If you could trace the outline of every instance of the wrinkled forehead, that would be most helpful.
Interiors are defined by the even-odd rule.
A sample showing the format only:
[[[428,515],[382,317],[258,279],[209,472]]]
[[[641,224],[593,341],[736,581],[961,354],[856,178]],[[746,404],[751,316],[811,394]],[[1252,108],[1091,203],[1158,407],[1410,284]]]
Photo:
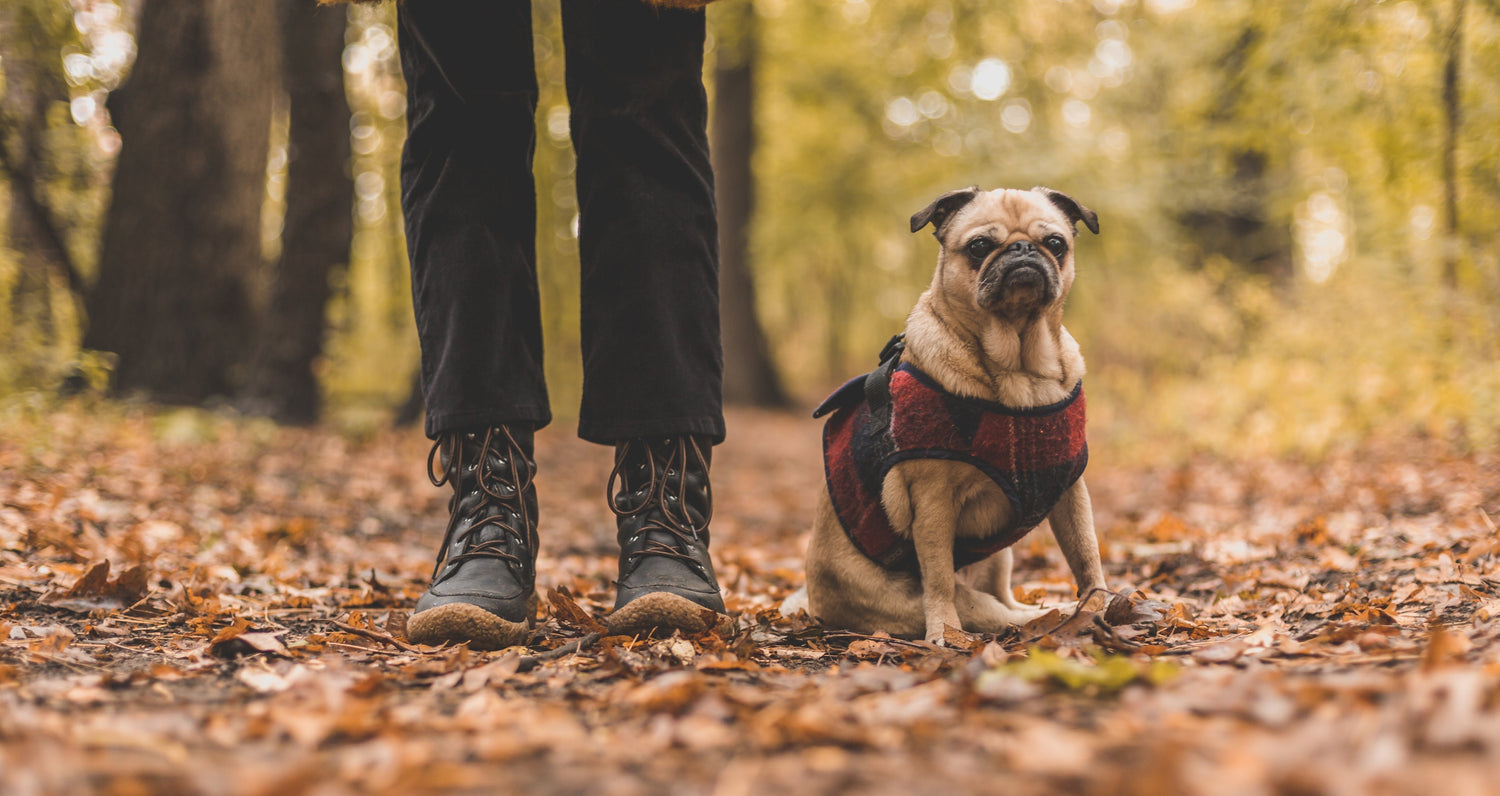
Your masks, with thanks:
[[[1061,210],[1045,197],[1033,191],[1009,189],[999,189],[979,194],[955,215],[947,230],[948,240],[961,240],[981,229],[992,228],[1003,235],[1018,230],[1034,234],[1040,229],[1071,232],[1071,225]]]

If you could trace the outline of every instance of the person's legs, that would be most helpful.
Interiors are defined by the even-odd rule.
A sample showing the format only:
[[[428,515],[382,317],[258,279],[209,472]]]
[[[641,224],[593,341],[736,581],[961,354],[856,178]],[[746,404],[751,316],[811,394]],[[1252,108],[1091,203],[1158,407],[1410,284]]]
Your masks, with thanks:
[[[535,200],[531,169],[537,89],[532,53],[530,7],[528,0],[426,0],[398,6],[401,57],[408,90],[408,135],[402,159],[401,183],[427,411],[426,433],[437,441],[427,464],[435,483],[451,485],[450,516],[429,590],[419,599],[408,625],[408,637],[419,643],[469,643],[485,649],[523,643],[534,618],[537,503],[533,486],[532,431],[551,420],[542,369],[542,348],[535,260]]]
[[[415,311],[422,352],[422,376],[427,408],[426,433],[435,440],[440,433],[506,424],[544,425],[551,420],[542,367],[542,342],[535,260],[535,196],[532,175],[537,87],[532,50],[530,4],[524,0],[445,0],[402,4],[398,9],[401,58],[408,94],[408,133],[401,165],[401,184]]]
[[[725,435],[721,405],[722,359],[719,328],[717,228],[707,133],[707,102],[702,82],[704,13],[652,8],[640,0],[564,0],[562,6],[572,133],[578,159],[576,175],[580,210],[581,306],[584,381],[578,434],[586,440],[608,444],[646,435],[696,433],[716,444]]]
[[[616,445],[616,466],[610,488],[621,552],[616,610],[608,622],[612,633],[634,633],[660,629],[702,630],[725,606],[707,553],[712,505],[708,474],[711,446],[724,438],[717,266],[717,231],[707,135],[707,100],[701,81],[704,13],[651,8],[640,0],[562,0],[572,134],[578,160],[584,382],[578,435],[590,441]]]

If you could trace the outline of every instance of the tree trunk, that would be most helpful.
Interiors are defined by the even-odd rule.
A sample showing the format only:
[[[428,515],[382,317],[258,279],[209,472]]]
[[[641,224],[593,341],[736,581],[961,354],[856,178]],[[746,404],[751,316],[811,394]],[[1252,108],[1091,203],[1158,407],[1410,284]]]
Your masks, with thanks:
[[[721,7],[715,76],[716,96],[712,121],[712,148],[716,181],[719,230],[722,341],[724,353],[724,398],[727,403],[768,407],[788,404],[757,314],[748,243],[749,230],[754,211],[754,178],[751,163],[755,146],[753,116],[756,33],[756,15],[753,3],[747,1]]]
[[[345,94],[342,61],[347,14],[342,7],[321,8],[305,0],[280,0],[284,88],[289,101],[287,188],[281,253],[246,387],[245,409],[288,423],[315,423],[322,405],[314,362],[322,355],[326,327],[325,316],[332,274],[347,265],[353,227],[353,183],[349,176],[350,144],[350,113]]]
[[[10,298],[13,324],[37,336],[30,342],[54,343],[60,334],[52,310],[52,271],[62,275],[75,300],[81,296],[82,282],[56,217],[43,195],[48,179],[44,165],[45,141],[48,131],[48,110],[58,103],[66,102],[68,96],[57,57],[55,21],[39,17],[34,7],[21,3],[0,8],[0,33],[11,46],[5,64],[5,84],[0,96],[0,174],[8,183],[7,229],[6,244],[19,268]]]
[[[1214,206],[1197,208],[1183,212],[1178,218],[1197,248],[1200,261],[1214,255],[1222,256],[1250,273],[1268,277],[1275,286],[1284,287],[1290,284],[1293,274],[1292,240],[1288,223],[1272,213],[1272,177],[1266,152],[1252,148],[1241,148],[1225,154],[1230,164],[1229,194]]]
[[[275,4],[234,0],[146,0],[141,11],[137,38],[139,55],[127,82],[110,97],[110,109],[123,141],[102,241],[98,277],[88,300],[89,324],[84,346],[117,354],[114,386],[117,392],[140,392],[158,401],[191,404],[234,393],[254,338],[251,281],[261,265],[260,214],[264,196],[273,91],[279,86]]]
[[[1227,194],[1220,189],[1190,198],[1186,208],[1176,214],[1178,224],[1193,245],[1200,263],[1212,256],[1221,256],[1250,273],[1265,276],[1277,287],[1288,288],[1294,275],[1290,219],[1274,208],[1275,181],[1279,176],[1266,149],[1256,146],[1241,146],[1222,151],[1210,150],[1209,156],[1228,166]],[[1264,33],[1253,25],[1245,29],[1220,61],[1220,78],[1223,84],[1216,107],[1209,115],[1209,122],[1216,127],[1237,126],[1248,112],[1242,105],[1246,102],[1246,83],[1254,68],[1252,55],[1263,45]]]
[[[1451,290],[1457,290],[1460,252],[1457,151],[1462,119],[1461,92],[1461,64],[1463,56],[1463,34],[1466,0],[1455,0],[1452,26],[1446,50],[1443,78],[1443,101],[1445,117],[1442,157],[1442,176],[1444,188],[1444,223],[1442,247],[1444,285]]]

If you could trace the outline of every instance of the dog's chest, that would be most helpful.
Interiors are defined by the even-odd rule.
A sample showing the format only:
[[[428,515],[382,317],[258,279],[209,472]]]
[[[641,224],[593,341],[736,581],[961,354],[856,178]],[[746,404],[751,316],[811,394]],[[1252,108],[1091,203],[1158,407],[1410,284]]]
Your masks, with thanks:
[[[931,513],[951,517],[950,532],[955,540],[965,540],[980,544],[993,539],[997,531],[1009,527],[1014,519],[1015,505],[995,481],[971,464],[955,461],[927,459],[898,462],[886,475],[882,499],[894,538],[908,544],[912,539],[912,527],[919,513]]]
[[[933,462],[944,469],[943,481],[952,485],[952,496],[956,503],[956,510],[954,533],[955,538],[985,538],[1010,525],[1014,512],[1014,506],[1008,497],[995,482],[972,465],[958,462]]]

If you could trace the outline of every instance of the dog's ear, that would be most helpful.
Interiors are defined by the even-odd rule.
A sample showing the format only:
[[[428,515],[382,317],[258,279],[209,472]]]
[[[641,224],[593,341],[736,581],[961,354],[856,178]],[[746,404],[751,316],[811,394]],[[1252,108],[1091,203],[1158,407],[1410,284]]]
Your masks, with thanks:
[[[1062,211],[1076,225],[1080,220],[1094,234],[1098,235],[1100,230],[1096,213],[1088,208],[1083,206],[1067,194],[1044,187],[1038,186],[1032,190],[1044,196]]]
[[[934,226],[934,236],[940,236],[945,223],[957,211],[974,199],[980,191],[977,185],[966,188],[952,191],[943,194],[926,207],[914,214],[910,219],[911,232],[915,233],[931,222]]]

